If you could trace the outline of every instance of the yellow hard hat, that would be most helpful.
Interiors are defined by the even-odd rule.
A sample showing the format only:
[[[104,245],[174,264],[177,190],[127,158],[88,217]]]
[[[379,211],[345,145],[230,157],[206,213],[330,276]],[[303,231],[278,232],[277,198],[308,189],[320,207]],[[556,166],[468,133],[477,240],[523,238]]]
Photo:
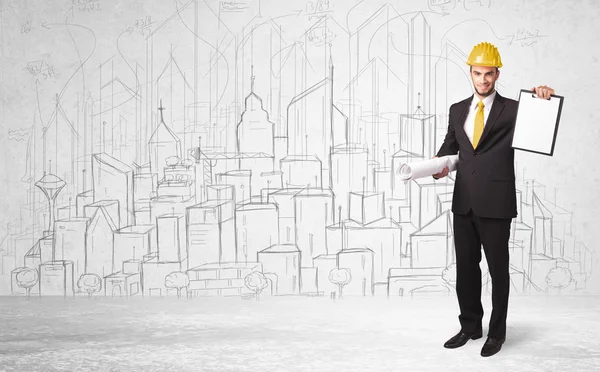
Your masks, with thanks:
[[[483,42],[474,46],[467,60],[466,64],[472,66],[502,67],[501,57],[497,49],[493,44],[487,42]]]

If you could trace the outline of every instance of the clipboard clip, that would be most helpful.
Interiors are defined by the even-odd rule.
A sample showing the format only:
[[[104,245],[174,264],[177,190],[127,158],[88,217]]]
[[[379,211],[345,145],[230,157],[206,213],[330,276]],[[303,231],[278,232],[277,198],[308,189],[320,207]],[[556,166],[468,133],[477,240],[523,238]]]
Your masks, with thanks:
[[[534,93],[531,94],[532,98],[539,98],[539,96]],[[550,99],[555,96],[552,95],[547,99],[545,100],[552,100]]]

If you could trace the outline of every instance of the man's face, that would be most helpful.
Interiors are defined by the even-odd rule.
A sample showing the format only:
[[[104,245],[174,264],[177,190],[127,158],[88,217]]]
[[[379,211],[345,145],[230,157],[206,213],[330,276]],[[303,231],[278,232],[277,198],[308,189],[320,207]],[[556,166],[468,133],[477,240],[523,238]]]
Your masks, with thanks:
[[[471,76],[475,90],[479,95],[484,97],[489,95],[493,93],[495,89],[495,82],[499,77],[500,71],[495,67],[477,66],[471,66]]]

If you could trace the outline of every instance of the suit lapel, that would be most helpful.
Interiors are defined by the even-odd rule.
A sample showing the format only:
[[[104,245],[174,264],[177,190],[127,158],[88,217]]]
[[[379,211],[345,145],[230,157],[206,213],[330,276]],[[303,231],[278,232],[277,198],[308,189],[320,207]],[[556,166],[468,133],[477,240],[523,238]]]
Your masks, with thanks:
[[[460,114],[459,120],[455,122],[458,123],[458,128],[455,128],[455,132],[457,131],[462,134],[462,135],[464,139],[469,145],[468,147],[472,149],[472,146],[470,141],[464,129],[465,122],[468,115],[469,109],[471,105],[474,96],[472,96],[468,99],[463,100],[463,106],[461,111],[460,112],[459,110]]]
[[[484,130],[477,146],[480,147],[482,142],[483,142],[492,129],[505,106],[504,99],[497,91],[496,96],[485,125]]]

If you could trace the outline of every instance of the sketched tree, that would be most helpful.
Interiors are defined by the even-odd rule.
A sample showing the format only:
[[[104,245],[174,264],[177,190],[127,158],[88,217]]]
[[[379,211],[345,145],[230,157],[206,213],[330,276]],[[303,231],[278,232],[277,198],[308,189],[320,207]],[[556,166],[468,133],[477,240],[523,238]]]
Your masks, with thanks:
[[[329,280],[334,284],[338,286],[339,290],[339,298],[342,299],[342,293],[343,287],[349,283],[352,279],[350,270],[346,268],[335,268],[330,271]]]
[[[88,293],[88,297],[91,298],[93,293],[98,292],[102,289],[102,282],[101,278],[97,274],[91,273],[82,274],[78,280],[77,285],[80,290]]]
[[[21,288],[26,289],[26,298],[29,299],[30,297],[30,292],[32,287],[37,284],[39,276],[37,270],[33,268],[25,268],[19,272],[16,276],[17,285]]]
[[[456,265],[457,264],[453,263],[452,264],[445,268],[442,272],[442,278],[446,283],[452,287],[456,287]]]
[[[561,267],[556,267],[551,269],[547,275],[545,280],[547,285],[551,288],[558,289],[560,294],[560,291],[568,286],[572,281],[572,275],[571,271],[567,268]]]
[[[165,159],[165,162],[167,166],[173,166],[177,165],[180,161],[180,158],[176,156],[170,156]]]
[[[189,278],[187,274],[183,272],[172,272],[165,277],[165,287],[172,289],[177,289],[178,298],[181,298],[181,290],[189,286]]]
[[[259,296],[262,291],[268,286],[268,282],[266,276],[261,272],[252,272],[245,277],[245,286],[249,289],[255,293],[256,300],[259,300]]]

